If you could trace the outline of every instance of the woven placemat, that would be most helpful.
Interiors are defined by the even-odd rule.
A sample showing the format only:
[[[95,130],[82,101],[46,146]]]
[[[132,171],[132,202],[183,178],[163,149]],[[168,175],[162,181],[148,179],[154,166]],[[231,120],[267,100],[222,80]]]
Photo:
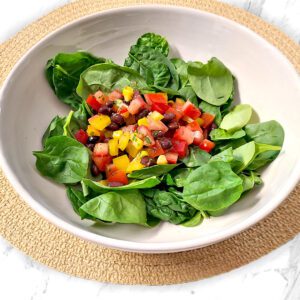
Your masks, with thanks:
[[[153,285],[181,283],[200,279],[226,272],[255,260],[290,240],[300,231],[300,184],[296,188],[280,207],[265,219],[251,228],[223,242],[197,250],[170,254],[138,254],[109,249],[80,239],[54,226],[40,216],[27,205],[18,195],[0,171],[0,234],[12,244],[39,262],[63,272],[79,277],[106,282],[125,284],[144,284]],[[57,28],[80,17],[110,8],[139,4],[150,3],[181,5],[203,10],[217,14],[238,22],[248,27],[259,34],[282,51],[300,73],[300,50],[297,44],[290,39],[284,34],[255,16],[237,8],[210,0],[176,0],[137,1],[131,0],[122,1],[98,0],[82,0],[67,5],[56,10],[27,27],[12,38],[0,46],[0,84],[4,80],[13,66],[26,51],[43,37]]]

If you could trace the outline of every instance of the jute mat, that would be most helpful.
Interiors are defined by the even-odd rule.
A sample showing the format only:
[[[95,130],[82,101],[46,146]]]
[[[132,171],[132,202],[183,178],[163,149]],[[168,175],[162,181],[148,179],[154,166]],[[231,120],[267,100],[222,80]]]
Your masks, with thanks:
[[[27,205],[18,195],[0,171],[0,234],[13,245],[41,263],[60,271],[79,277],[106,282],[125,284],[137,284],[158,285],[179,283],[198,280],[229,271],[257,259],[283,244],[300,232],[300,185],[296,188],[280,207],[265,219],[251,228],[223,242],[197,250],[170,254],[142,254],[130,253],[109,249],[80,239],[54,226],[40,216]],[[6,42],[0,46],[0,84],[4,80],[13,66],[26,51],[43,37],[62,25],[86,15],[107,9],[137,4],[151,3],[168,4],[186,6],[218,14],[240,23],[248,27],[259,34],[282,51],[300,73],[300,47],[284,34],[255,16],[237,8],[210,0],[166,0],[146,1],[124,0],[120,1],[100,0],[82,0],[67,5],[54,11],[30,25]]]

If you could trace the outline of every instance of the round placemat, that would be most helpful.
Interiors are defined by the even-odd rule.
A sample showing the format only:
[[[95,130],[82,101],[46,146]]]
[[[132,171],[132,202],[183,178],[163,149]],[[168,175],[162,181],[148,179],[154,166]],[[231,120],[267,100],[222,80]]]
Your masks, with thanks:
[[[14,246],[41,263],[60,271],[82,278],[121,284],[137,284],[158,285],[179,283],[193,281],[226,272],[255,260],[288,241],[300,232],[300,186],[299,184],[282,205],[266,218],[251,228],[225,241],[201,249],[171,254],[139,254],[110,249],[83,240],[63,231],[42,218],[24,202],[14,190],[1,171],[0,174],[0,234]],[[99,0],[83,0],[71,3],[54,11],[30,25],[6,42],[0,45],[0,84],[4,80],[13,66],[24,53],[43,37],[62,25],[86,15],[111,8],[133,5],[154,3],[186,6],[218,14],[244,25],[256,32],[282,51],[300,73],[300,50],[298,45],[277,29],[251,14],[229,5],[209,0],[175,0],[138,1],[132,0],[121,1]]]

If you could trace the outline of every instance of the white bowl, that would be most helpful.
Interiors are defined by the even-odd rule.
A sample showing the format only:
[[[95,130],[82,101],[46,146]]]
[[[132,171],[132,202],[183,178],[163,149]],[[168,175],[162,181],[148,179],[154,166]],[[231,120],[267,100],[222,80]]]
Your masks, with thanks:
[[[42,216],[63,229],[80,237],[109,247],[138,252],[174,252],[202,247],[225,239],[242,231],[262,219],[279,205],[298,182],[300,171],[299,155],[300,151],[299,124],[300,103],[299,78],[291,63],[274,47],[265,40],[250,30],[234,22],[213,14],[191,9],[177,7],[151,5],[110,10],[86,17],[67,25],[44,38],[21,59],[10,74],[3,87],[0,108],[0,133],[1,165],[13,186],[25,201]],[[164,35],[172,47],[171,55],[180,56],[187,60],[198,60],[205,61],[214,56],[222,60],[234,74],[238,82],[238,96],[241,101],[252,105],[262,121],[274,119],[280,122],[285,130],[285,140],[281,154],[262,174],[264,185],[254,190],[236,204],[223,216],[209,219],[198,227],[190,228],[163,223],[152,229],[131,225],[95,226],[91,221],[83,221],[74,213],[65,193],[65,188],[50,181],[40,175],[35,168],[35,159],[31,152],[41,148],[42,135],[50,121],[56,115],[65,115],[70,109],[58,101],[44,77],[44,67],[47,60],[58,52],[69,52],[81,49],[87,50],[97,55],[111,58],[116,62],[122,64],[130,46],[144,32],[154,32]]]

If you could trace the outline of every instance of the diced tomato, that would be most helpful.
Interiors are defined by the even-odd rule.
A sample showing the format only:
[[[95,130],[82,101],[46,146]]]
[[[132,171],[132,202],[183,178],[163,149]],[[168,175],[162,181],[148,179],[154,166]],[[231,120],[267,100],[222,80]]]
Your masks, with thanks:
[[[98,102],[102,105],[106,104],[108,100],[108,96],[104,94],[100,89],[99,91],[97,91],[94,95],[94,96]]]
[[[201,129],[199,124],[195,119],[194,121],[188,124],[187,127],[189,128],[193,131],[200,131]]]
[[[106,166],[110,164],[112,161],[112,157],[108,155],[102,156],[98,156],[92,155],[92,159],[100,171],[103,172],[106,170]]]
[[[162,103],[153,103],[151,107],[151,111],[157,111],[162,114],[164,114],[169,108],[170,107],[166,104]]]
[[[193,143],[194,138],[194,134],[193,134],[192,130],[187,127],[183,126],[181,126],[176,130],[174,135],[174,139],[184,141],[189,145]]]
[[[107,177],[108,182],[118,182],[123,184],[124,185],[128,184],[128,179],[124,170],[118,170],[111,172]]]
[[[189,100],[187,101],[186,101],[182,108],[182,110],[183,114],[194,119],[198,118],[201,114],[200,108],[199,110],[194,104],[192,104]]]
[[[87,133],[82,129],[78,130],[75,134],[75,136],[76,140],[85,145],[87,143],[88,137]]]
[[[139,126],[137,129],[138,134],[141,139],[143,139],[144,143],[145,146],[149,146],[150,147],[154,145],[155,145],[155,141],[153,136],[150,130],[145,126]]]
[[[122,131],[125,132],[127,132],[132,133],[136,131],[137,127],[136,123],[135,125],[129,125],[122,127]]]
[[[136,97],[135,99],[131,100],[130,104],[128,108],[129,113],[133,114],[132,115],[136,114],[142,109],[146,107],[146,103],[145,102],[142,98],[143,97]]]
[[[179,154],[177,155],[181,158],[185,157],[187,154],[188,149],[188,145],[185,141],[173,139],[172,142],[173,145],[171,149],[173,153],[174,152]]]
[[[202,127],[205,128],[209,127],[213,122],[215,118],[215,115],[214,115],[207,113],[203,113],[201,116],[201,118],[203,121]]]
[[[204,138],[203,133],[203,131],[201,130],[197,131],[194,131],[194,139],[193,144],[198,145],[202,142]]]
[[[178,159],[178,155],[179,157],[178,153],[174,152],[167,152],[169,153],[165,153],[166,158],[169,164],[176,164]]]
[[[153,158],[156,157],[157,157],[164,154],[165,152],[166,151],[162,148],[160,143],[156,140],[155,143],[155,145],[150,148],[147,148],[148,155]]]
[[[93,151],[93,155],[96,156],[104,156],[108,155],[109,151],[108,144],[106,143],[96,143]]]
[[[207,139],[205,139],[200,143],[199,148],[207,152],[211,152],[211,150],[215,147],[215,143]]]
[[[108,96],[108,100],[110,101],[114,101],[119,99],[123,99],[123,95],[121,91],[117,90],[115,90],[111,92]]]
[[[168,111],[167,109],[166,113],[174,113],[176,121],[177,121],[183,116],[182,112],[181,112],[174,108],[169,106]]]
[[[167,105],[168,98],[166,93],[151,93],[147,94],[144,94],[145,99],[148,104],[151,105],[155,103],[165,104]]]
[[[108,164],[106,167],[105,174],[106,172],[106,177],[109,177],[110,174],[118,170],[116,166],[113,164]]]
[[[160,130],[164,132],[167,132],[168,130],[168,128],[163,122],[154,120],[152,118],[148,117],[147,119],[149,124],[148,127],[151,130]]]
[[[98,111],[101,106],[100,102],[98,102],[96,98],[92,95],[89,95],[87,99],[86,98],[86,102],[93,110]]]

